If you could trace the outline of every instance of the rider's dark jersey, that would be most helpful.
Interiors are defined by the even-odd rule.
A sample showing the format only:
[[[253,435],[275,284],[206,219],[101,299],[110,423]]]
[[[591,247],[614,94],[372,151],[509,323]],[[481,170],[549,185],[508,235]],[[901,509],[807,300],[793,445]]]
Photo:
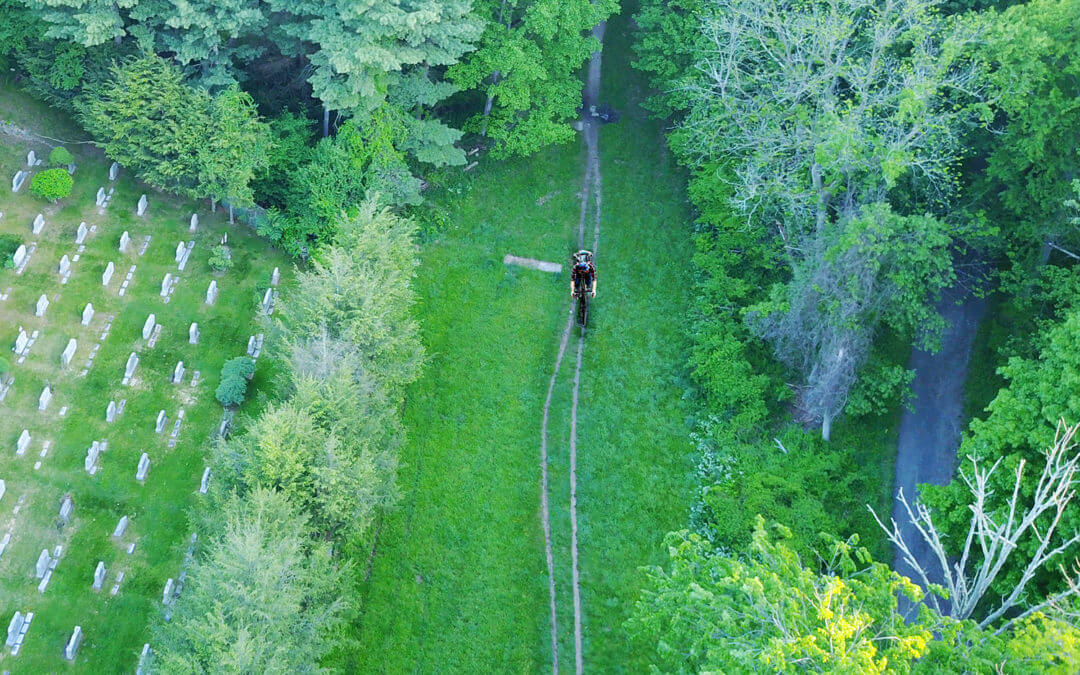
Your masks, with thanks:
[[[594,264],[590,262],[586,264],[575,264],[572,271],[573,279],[576,285],[584,281],[586,284],[586,288],[591,288],[596,278],[596,272]]]

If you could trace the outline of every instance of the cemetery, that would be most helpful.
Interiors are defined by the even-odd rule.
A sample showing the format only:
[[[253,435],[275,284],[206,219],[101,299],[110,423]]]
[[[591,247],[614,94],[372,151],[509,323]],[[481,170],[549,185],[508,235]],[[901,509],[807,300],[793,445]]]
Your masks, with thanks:
[[[244,224],[229,225],[227,212],[154,191],[105,158],[80,156],[72,195],[51,204],[23,187],[42,166],[26,164],[28,150],[45,157],[51,149],[44,145],[18,146],[0,136],[0,165],[14,187],[0,191],[0,234],[17,236],[23,244],[0,270],[0,366],[0,429],[0,610],[9,624],[6,646],[0,653],[0,670],[15,672],[132,672],[153,653],[149,625],[160,618],[182,586],[184,560],[193,532],[187,513],[212,484],[207,454],[225,413],[213,395],[225,360],[244,355],[250,335],[265,332],[265,316],[274,302],[267,280],[287,284],[291,266]],[[206,259],[225,234],[234,242],[232,269],[213,272]],[[272,375],[273,363],[262,361],[251,388],[263,387]]]

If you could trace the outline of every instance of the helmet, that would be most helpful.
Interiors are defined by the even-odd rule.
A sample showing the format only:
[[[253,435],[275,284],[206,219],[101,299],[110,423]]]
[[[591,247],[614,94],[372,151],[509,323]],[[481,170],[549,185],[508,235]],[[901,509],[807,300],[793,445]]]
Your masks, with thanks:
[[[582,249],[572,255],[575,262],[584,264],[589,262],[593,259],[593,255],[590,251]]]

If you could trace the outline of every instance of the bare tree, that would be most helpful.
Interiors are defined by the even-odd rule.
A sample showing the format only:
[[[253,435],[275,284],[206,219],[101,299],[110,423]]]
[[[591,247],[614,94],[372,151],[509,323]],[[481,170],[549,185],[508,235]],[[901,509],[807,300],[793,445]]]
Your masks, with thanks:
[[[1063,421],[1059,424],[1054,443],[1047,451],[1045,463],[1030,498],[1022,493],[1021,486],[1027,460],[1021,460],[1016,469],[1013,490],[1003,503],[995,504],[988,480],[1002,462],[1000,458],[988,469],[982,468],[975,456],[969,456],[971,471],[959,473],[972,494],[971,519],[959,558],[950,559],[940,531],[933,521],[931,510],[917,498],[912,505],[900,490],[898,497],[915,529],[931,550],[931,560],[918,560],[894,519],[889,527],[868,507],[904,560],[916,573],[924,588],[930,588],[931,569],[940,570],[950,601],[946,609],[932,592],[926,596],[933,607],[957,619],[969,619],[987,595],[1006,562],[1023,544],[1032,543],[1036,546],[1015,585],[994,604],[978,623],[984,630],[1008,614],[1009,619],[996,629],[999,634],[1012,624],[1037,612],[1051,612],[1075,626],[1077,617],[1063,606],[1064,601],[1080,596],[1080,567],[1067,572],[1059,559],[1065,551],[1080,541],[1080,533],[1062,534],[1057,530],[1062,516],[1074,497],[1080,456],[1073,440],[1080,424],[1068,428]],[[1027,585],[1038,571],[1056,563],[1065,577],[1065,588],[1056,594],[1031,601],[1026,596]]]

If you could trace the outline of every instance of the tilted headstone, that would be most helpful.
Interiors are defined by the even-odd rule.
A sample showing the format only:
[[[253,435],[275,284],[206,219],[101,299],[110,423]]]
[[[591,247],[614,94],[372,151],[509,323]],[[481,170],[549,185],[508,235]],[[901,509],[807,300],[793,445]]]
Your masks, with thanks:
[[[125,370],[125,378],[130,378],[133,374],[138,364],[139,359],[136,353],[132,352],[129,357],[126,363]]]
[[[104,188],[100,187],[96,194],[95,202],[98,207],[104,206],[106,199],[106,193]]]
[[[95,590],[100,590],[101,588],[107,573],[105,565],[103,561],[99,561],[95,569],[92,588]]]
[[[130,237],[129,232],[125,230],[122,233],[120,238],[118,250],[121,252],[125,252],[130,242]]]
[[[169,577],[163,590],[162,600],[163,604],[169,605],[171,601],[173,593],[174,585],[174,579]]]
[[[137,209],[137,215],[140,216],[144,215],[148,204],[146,195],[142,194],[138,202]]]
[[[59,275],[64,275],[70,271],[70,260],[68,256],[64,254],[61,259],[59,264],[58,271]]]
[[[197,214],[193,213],[191,217],[189,227],[189,231],[194,232],[197,228],[199,223],[199,219]]]
[[[36,165],[37,162],[35,150],[30,150],[27,155],[27,165],[32,166]]]
[[[251,335],[247,344],[246,354],[249,356],[253,355],[255,349],[255,345],[256,339],[254,335]]]
[[[182,261],[187,249],[184,243],[180,242],[177,246],[175,252],[174,261],[178,263]]]
[[[162,433],[164,429],[167,419],[166,414],[164,410],[160,410],[156,418],[156,422],[155,427],[156,433]]]
[[[88,327],[95,314],[95,310],[92,303],[87,303],[82,313],[81,324]]]
[[[84,469],[92,475],[96,472],[98,459],[104,448],[103,444],[98,441],[93,441],[87,452],[87,456],[84,460]]]
[[[171,273],[166,273],[162,281],[160,295],[162,297],[166,297],[168,296],[172,281],[172,277]]]
[[[77,348],[77,341],[73,338],[69,340],[69,341],[61,356],[61,363],[65,366],[69,365],[74,355]]]
[[[26,346],[29,341],[29,336],[21,326],[19,328],[19,333],[16,339],[14,348],[13,350],[16,354],[21,356],[26,348]]]
[[[77,230],[75,242],[77,244],[82,244],[85,240],[88,230],[85,221],[84,221],[79,224]]]
[[[215,280],[211,280],[207,290],[206,295],[205,303],[209,305],[213,305],[216,301],[218,294],[218,288]]]
[[[17,171],[12,180],[12,192],[17,193],[21,188],[25,181],[28,174],[27,172],[21,170]]]
[[[52,399],[53,395],[51,388],[49,386],[45,386],[42,391],[41,395],[39,397],[39,411],[45,411]]]
[[[143,452],[138,463],[137,469],[136,480],[141,481],[145,480],[150,464],[148,454]]]
[[[198,344],[200,335],[198,325],[197,323],[192,323],[189,327],[189,344]]]
[[[50,303],[46,295],[42,294],[39,298],[36,304],[35,311],[35,316],[40,317],[44,316],[45,312],[47,309]]]
[[[42,231],[44,224],[44,219],[43,214],[39,213],[35,218],[32,226],[32,230],[35,235],[40,233]]]
[[[268,289],[264,295],[262,306],[264,313],[271,314],[273,309],[273,289]]]
[[[114,162],[110,165],[109,174],[109,181],[115,181],[118,175],[119,167],[118,163]]]
[[[113,536],[115,538],[122,538],[127,528],[129,521],[129,517],[125,515],[120,518],[117,525],[114,529]]]
[[[102,286],[108,286],[114,273],[115,269],[114,263],[110,261],[107,265],[102,275]]]
[[[111,423],[115,420],[117,409],[116,402],[110,399],[106,412],[106,422]]]
[[[278,267],[275,267],[272,273],[271,280],[271,286],[275,287],[279,284],[280,280],[280,271]]]
[[[20,245],[16,250],[13,256],[13,263],[16,268],[21,267],[27,256],[27,250],[25,245],[20,244]]]
[[[21,433],[17,441],[16,454],[20,455],[24,454],[31,440],[31,437],[28,430],[24,429]]]
[[[48,549],[43,549],[40,554],[35,566],[35,575],[37,579],[42,579],[48,569],[51,559]]]
[[[25,620],[24,614],[16,610],[10,622],[7,631],[6,646],[10,647],[14,646],[22,630]]]
[[[199,490],[200,494],[206,494],[208,490],[208,487],[211,474],[211,470],[208,465],[204,470],[201,481],[200,488]]]
[[[144,340],[148,340],[152,334],[156,323],[156,316],[152,312],[147,318],[142,329],[142,337]]]
[[[83,639],[82,630],[80,626],[76,625],[64,649],[64,658],[69,661],[73,661],[79,648]]]
[[[73,503],[70,496],[65,496],[59,510],[59,519],[65,525],[69,523],[73,509]]]
[[[172,381],[173,384],[181,384],[184,376],[185,368],[182,360],[175,365]]]

